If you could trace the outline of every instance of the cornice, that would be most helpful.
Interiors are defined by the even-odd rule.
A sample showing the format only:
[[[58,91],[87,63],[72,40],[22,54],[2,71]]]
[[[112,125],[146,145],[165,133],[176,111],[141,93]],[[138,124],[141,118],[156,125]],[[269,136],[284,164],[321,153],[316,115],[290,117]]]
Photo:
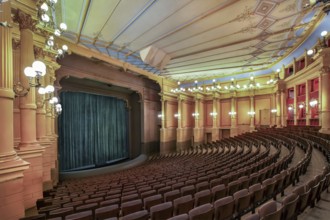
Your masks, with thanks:
[[[73,43],[69,41],[63,40],[62,38],[58,38],[57,41],[60,44],[67,44],[71,51],[79,55],[89,58],[96,58],[118,67],[128,70],[133,71],[131,72],[137,73],[143,75],[152,80],[159,82],[160,85],[161,83],[162,77],[156,75],[147,71],[143,70],[128,63],[126,63],[108,56],[95,50],[87,48],[87,47]]]

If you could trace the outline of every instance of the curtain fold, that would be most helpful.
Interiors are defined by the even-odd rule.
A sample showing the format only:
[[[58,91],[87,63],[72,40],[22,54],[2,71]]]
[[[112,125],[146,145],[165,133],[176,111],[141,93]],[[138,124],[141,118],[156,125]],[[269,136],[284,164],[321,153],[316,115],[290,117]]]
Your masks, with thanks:
[[[97,166],[102,165],[109,161],[128,157],[128,114],[125,101],[117,98],[106,96],[75,92],[62,92],[60,96],[63,111],[59,118],[59,154],[60,170],[64,171],[96,165]]]

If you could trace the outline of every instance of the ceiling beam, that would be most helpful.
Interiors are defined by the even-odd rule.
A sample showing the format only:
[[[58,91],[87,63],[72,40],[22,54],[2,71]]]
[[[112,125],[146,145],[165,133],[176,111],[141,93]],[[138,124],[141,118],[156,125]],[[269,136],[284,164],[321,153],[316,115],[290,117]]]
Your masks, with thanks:
[[[91,2],[91,0],[87,0],[87,6],[84,11],[83,15],[83,19],[81,20],[83,20],[80,25],[77,37],[77,39],[75,43],[78,44],[80,40],[81,34],[85,24],[86,20],[87,14],[89,10]]]

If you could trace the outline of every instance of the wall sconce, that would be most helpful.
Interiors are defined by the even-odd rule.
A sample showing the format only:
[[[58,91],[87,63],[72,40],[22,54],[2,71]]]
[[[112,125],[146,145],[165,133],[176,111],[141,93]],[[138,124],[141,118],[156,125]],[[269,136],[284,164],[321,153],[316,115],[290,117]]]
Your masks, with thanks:
[[[206,87],[206,90],[209,91],[216,91],[221,89],[221,86],[218,84],[217,86],[216,81],[214,78],[212,81],[212,86],[210,87]]]
[[[318,103],[319,102],[315,99],[312,99],[309,103],[312,108],[316,107]]]
[[[229,111],[229,116],[230,114],[231,118],[235,118],[235,117],[237,113],[233,111],[231,111],[230,113]]]
[[[157,117],[159,118],[163,118],[163,114],[158,114]]]
[[[61,104],[57,103],[56,105],[55,103],[55,112],[56,116],[60,115],[62,112],[62,108]]]
[[[256,113],[253,111],[249,112],[248,111],[248,115],[251,117],[254,117]]]
[[[198,81],[196,80],[195,79],[194,84],[195,84],[193,88],[188,88],[188,91],[193,92],[203,91],[203,87],[202,87],[198,85]]]
[[[32,67],[26,67],[24,70],[24,74],[28,77],[29,81],[29,87],[27,88],[26,88],[19,82],[13,86],[13,88],[16,97],[22,97],[27,95],[30,90],[30,87],[39,87],[41,86],[40,79],[42,77],[46,74],[46,66],[43,62],[39,61],[34,61],[32,65]],[[33,79],[35,79],[35,83],[34,84]]]
[[[300,103],[298,106],[299,109],[303,109],[305,105],[303,104],[305,103]]]
[[[50,85],[46,86],[45,88],[43,87],[39,87],[38,92],[40,95],[48,94],[54,92],[55,90],[54,86]]]
[[[197,112],[193,113],[192,112],[192,116],[197,119],[198,119],[199,115],[199,113]]]
[[[62,112],[62,107],[60,103],[59,102],[58,98],[57,97],[53,97],[49,99],[49,103],[54,106],[55,110],[55,112],[56,116],[60,115]]]
[[[328,32],[324,30],[325,31],[322,31],[320,35],[321,35],[322,39],[322,44],[320,45],[324,48],[328,47],[327,43],[326,42],[326,37],[328,33]]]
[[[291,105],[289,105],[288,108],[289,111],[293,111],[293,106]]]
[[[277,113],[277,109],[271,109],[271,113]]]
[[[175,118],[180,118],[180,114],[176,113],[174,115]]]
[[[211,112],[210,115],[211,117],[216,118],[217,116],[217,112]]]
[[[181,84],[180,80],[177,84],[178,86],[178,88],[172,89],[171,88],[171,92],[175,93],[180,92],[185,92],[185,88],[184,88],[180,86]]]
[[[46,42],[46,46],[48,49],[56,51],[56,54],[57,52],[56,58],[60,58],[64,57],[65,54],[67,54],[68,50],[69,49],[67,45],[62,45],[62,48],[57,48],[55,45],[54,40],[54,36],[49,36],[49,37]]]
[[[313,49],[309,49],[307,52],[307,55],[311,56],[317,53],[320,49],[325,48],[329,47],[328,46],[326,41],[326,37],[328,33],[328,32],[324,30],[325,31],[322,31],[320,35],[321,35],[322,39],[321,41],[319,38],[319,45],[316,45]]]

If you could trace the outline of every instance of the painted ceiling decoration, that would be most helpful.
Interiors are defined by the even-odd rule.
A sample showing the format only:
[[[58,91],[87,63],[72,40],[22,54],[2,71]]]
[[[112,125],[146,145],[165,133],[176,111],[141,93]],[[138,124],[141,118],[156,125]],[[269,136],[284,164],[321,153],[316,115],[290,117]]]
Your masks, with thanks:
[[[58,20],[67,23],[68,29],[63,35],[65,39],[136,66],[146,71],[178,81],[188,82],[207,80],[247,76],[254,74],[267,74],[280,64],[283,60],[295,51],[308,40],[317,27],[321,22],[326,30],[330,31],[330,22],[323,21],[330,18],[322,12],[322,3],[306,7],[309,0],[178,0],[62,0],[56,6],[61,10],[56,10]],[[315,42],[307,44],[312,47]]]

